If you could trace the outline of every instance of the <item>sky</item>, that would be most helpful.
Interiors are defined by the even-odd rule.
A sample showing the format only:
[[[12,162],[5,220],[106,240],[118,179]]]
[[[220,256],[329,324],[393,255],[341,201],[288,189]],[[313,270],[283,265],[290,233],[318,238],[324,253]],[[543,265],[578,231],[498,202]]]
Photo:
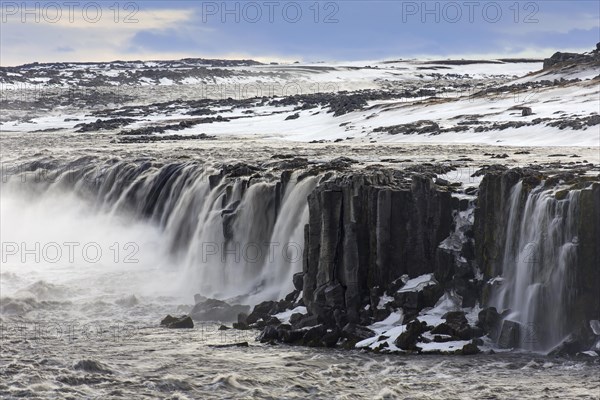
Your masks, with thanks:
[[[443,1],[363,0],[322,1],[312,0],[280,1],[276,0],[204,1],[195,0],[181,1],[1,1],[0,48],[0,66],[9,66],[34,62],[140,60],[194,58],[250,58],[260,61],[306,62],[425,58],[451,58],[548,57],[557,51],[590,51],[600,40],[600,0],[486,1]]]

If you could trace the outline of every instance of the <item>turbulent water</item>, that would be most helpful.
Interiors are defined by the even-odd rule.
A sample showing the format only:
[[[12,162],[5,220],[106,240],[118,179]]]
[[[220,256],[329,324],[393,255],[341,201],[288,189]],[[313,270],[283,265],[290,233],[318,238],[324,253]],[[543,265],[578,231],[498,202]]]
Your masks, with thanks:
[[[177,331],[158,328],[158,321],[167,314],[188,314],[195,293],[254,304],[266,299],[280,298],[291,290],[291,275],[302,268],[295,246],[283,249],[282,243],[303,245],[303,229],[308,217],[306,198],[316,184],[316,178],[292,174],[282,188],[279,177],[265,173],[248,185],[248,177],[210,181],[220,170],[212,161],[193,162],[188,159],[148,162],[149,157],[110,157],[111,147],[106,142],[91,149],[63,150],[62,158],[26,156],[30,171],[40,167],[53,171],[39,182],[32,181],[36,174],[13,174],[1,187],[1,235],[4,248],[1,275],[2,345],[0,355],[0,398],[248,398],[346,399],[363,398],[494,399],[539,398],[580,399],[599,398],[598,365],[594,361],[555,359],[522,352],[465,357],[449,356],[385,356],[363,352],[263,345],[254,341],[257,331],[218,331],[213,323],[197,324],[193,330]],[[574,194],[560,202],[547,199],[542,191],[531,196],[523,211],[531,218],[538,218],[545,231],[530,232],[518,219],[510,222],[514,257],[528,243],[540,242],[538,254],[551,264],[550,289],[559,290],[568,274],[563,268],[575,239],[570,235],[568,213],[578,203]],[[512,293],[499,294],[497,302],[520,312],[512,317],[520,321],[542,320],[551,325],[553,320],[540,315],[535,300],[522,310],[510,303],[521,296],[537,299],[536,282],[519,280]],[[528,263],[504,266],[507,281],[527,272]],[[378,160],[386,151],[374,153],[356,150],[355,156]],[[279,243],[274,258],[261,247],[266,243]],[[109,154],[101,160],[81,158],[82,154],[96,154],[102,152]],[[247,341],[250,347],[218,347]],[[224,216],[235,214],[230,225],[223,224]],[[222,246],[232,246],[224,259]],[[210,150],[185,150],[188,155]],[[420,147],[415,154],[426,154],[428,150]],[[512,196],[521,200],[516,187]]]

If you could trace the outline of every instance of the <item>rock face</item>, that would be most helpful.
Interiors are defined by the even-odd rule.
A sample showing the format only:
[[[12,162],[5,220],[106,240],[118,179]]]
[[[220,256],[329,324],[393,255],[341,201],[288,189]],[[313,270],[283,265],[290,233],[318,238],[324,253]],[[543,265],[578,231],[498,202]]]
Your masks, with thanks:
[[[520,171],[510,170],[506,171],[505,167],[498,170],[484,175],[479,187],[479,192],[475,214],[474,232],[475,236],[475,256],[478,264],[485,276],[492,277],[501,274],[503,255],[504,224],[508,211],[505,210],[512,187],[522,178]]]
[[[309,196],[309,221],[304,230],[303,271],[293,275],[294,291],[283,300],[258,304],[246,320],[250,327],[264,329],[259,340],[311,346],[342,346],[352,348],[359,342],[378,339],[374,351],[383,351],[393,343],[404,351],[421,352],[420,343],[437,342],[468,341],[457,354],[473,355],[479,352],[480,338],[486,335],[500,347],[553,351],[566,354],[590,349],[599,340],[588,321],[599,319],[600,257],[600,185],[597,177],[584,174],[585,168],[571,172],[564,168],[547,172],[540,166],[510,169],[492,164],[474,174],[484,176],[479,187],[464,190],[460,198],[451,197],[451,192],[457,189],[428,168],[400,171],[381,168],[358,171],[341,170],[324,176]],[[366,327],[393,314],[402,318],[403,331],[388,343],[385,334],[378,335]],[[443,322],[431,327],[419,320],[422,310],[451,300],[456,295],[456,308],[441,315]],[[282,323],[275,314],[301,306],[306,307],[307,314],[292,314],[288,322]],[[477,304],[482,307],[476,325],[471,325],[462,307],[468,311]],[[557,348],[557,342],[567,334],[570,339]],[[522,220],[528,221],[533,229],[523,229]],[[525,283],[518,272],[528,270]],[[561,232],[544,233],[553,226]],[[502,296],[513,299],[507,305]],[[528,245],[536,251],[527,254]],[[570,275],[557,275],[568,269]],[[530,300],[516,302],[519,296]],[[523,255],[532,257],[530,265]]]
[[[410,278],[433,272],[437,266],[436,250],[439,244],[451,232],[452,212],[450,192],[435,185],[430,177],[418,174],[408,183],[400,176],[382,171],[372,174],[355,174],[328,181],[318,186],[308,199],[310,216],[305,232],[303,299],[310,313],[317,315],[323,323],[336,324],[340,329],[348,322],[359,323],[361,309],[380,296],[391,283],[406,273]]]
[[[549,58],[544,60],[544,64],[543,65],[544,69],[550,68],[556,65],[561,64],[574,64],[589,63],[600,62],[600,43],[596,44],[596,49],[589,53],[580,54],[578,53],[568,53],[558,52]]]

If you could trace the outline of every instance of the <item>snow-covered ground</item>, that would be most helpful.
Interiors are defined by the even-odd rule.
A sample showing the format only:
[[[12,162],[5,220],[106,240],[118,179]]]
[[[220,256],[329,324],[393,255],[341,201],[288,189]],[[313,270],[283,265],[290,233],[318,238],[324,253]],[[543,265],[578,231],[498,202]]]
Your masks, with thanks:
[[[597,68],[579,67],[541,71],[541,62],[504,62],[495,60],[472,63],[461,62],[404,60],[270,65],[242,62],[227,64],[183,60],[178,62],[145,62],[79,65],[75,64],[56,64],[9,68],[0,70],[0,91],[3,108],[0,118],[2,132],[32,132],[49,131],[76,134],[81,124],[125,116],[133,120],[111,129],[103,129],[98,133],[117,134],[121,131],[191,122],[187,127],[167,130],[160,134],[197,135],[202,133],[219,137],[253,137],[265,140],[302,142],[321,141],[342,141],[354,143],[383,143],[480,144],[494,146],[600,146],[600,124],[598,120],[600,88]],[[338,93],[338,107],[357,101],[361,103],[335,113],[329,99],[322,96]],[[199,103],[209,114],[191,115]],[[196,123],[206,116],[223,119]],[[530,114],[522,115],[522,107],[532,108]],[[580,119],[579,125],[570,122]],[[422,130],[428,124],[432,129]]]

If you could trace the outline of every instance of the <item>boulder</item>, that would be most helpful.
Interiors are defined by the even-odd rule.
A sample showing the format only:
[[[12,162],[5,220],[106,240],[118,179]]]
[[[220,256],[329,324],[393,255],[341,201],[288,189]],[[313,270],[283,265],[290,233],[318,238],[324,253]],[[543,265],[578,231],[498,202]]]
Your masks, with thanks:
[[[324,325],[317,325],[306,330],[303,337],[303,341],[305,345],[312,347],[319,347],[323,346],[322,339],[326,334],[327,330]]]
[[[499,332],[499,325],[501,321],[501,316],[497,311],[495,307],[489,307],[480,311],[478,315],[478,319],[477,326],[483,329],[484,333],[490,336],[491,340],[496,340],[498,336]]]
[[[299,273],[295,273],[293,276],[293,284],[296,290],[301,291],[303,290],[304,278],[304,273],[300,272]]]
[[[279,331],[279,338],[283,343],[292,344],[296,343],[302,340],[305,334],[305,331],[301,330],[287,329],[282,329],[280,330]]]
[[[319,320],[317,316],[315,315],[310,315],[304,314],[301,319],[295,321],[292,325],[294,329],[300,329],[308,327],[313,327],[319,325]]]
[[[338,342],[340,338],[340,333],[336,330],[332,330],[328,332],[323,336],[321,341],[324,347],[335,347]]]
[[[161,326],[164,326],[171,329],[190,329],[194,327],[194,324],[192,320],[189,316],[173,317],[171,315],[167,315],[161,322]]]
[[[167,315],[166,317],[161,320],[160,325],[163,326],[167,326],[172,323],[178,320],[179,319],[170,315]]]
[[[341,332],[341,336],[349,340],[354,342],[358,342],[367,339],[376,335],[371,329],[358,325],[351,323],[347,323],[343,328]]]
[[[420,348],[416,347],[417,342],[422,334],[427,331],[427,325],[425,322],[421,322],[417,320],[414,320],[407,325],[407,329],[396,339],[395,344],[399,349],[405,350],[420,351]]]
[[[256,339],[262,343],[263,343],[275,341],[279,339],[279,334],[277,329],[273,326],[266,326]]]
[[[248,316],[246,321],[248,324],[252,324],[256,323],[260,318],[266,321],[269,316],[277,312],[277,302],[273,301],[265,301],[255,306],[252,312]]]
[[[518,322],[510,320],[504,320],[502,323],[500,332],[498,342],[499,347],[507,349],[510,348],[518,348],[520,344],[520,338],[521,326]]]
[[[460,354],[465,355],[474,355],[479,353],[480,351],[479,347],[473,342],[472,342],[465,344],[462,348]]]
[[[191,309],[190,315],[194,320],[201,321],[236,321],[239,313],[248,313],[251,307],[237,304],[235,305],[231,305],[223,301],[214,299],[209,299],[205,301],[197,304]]]

